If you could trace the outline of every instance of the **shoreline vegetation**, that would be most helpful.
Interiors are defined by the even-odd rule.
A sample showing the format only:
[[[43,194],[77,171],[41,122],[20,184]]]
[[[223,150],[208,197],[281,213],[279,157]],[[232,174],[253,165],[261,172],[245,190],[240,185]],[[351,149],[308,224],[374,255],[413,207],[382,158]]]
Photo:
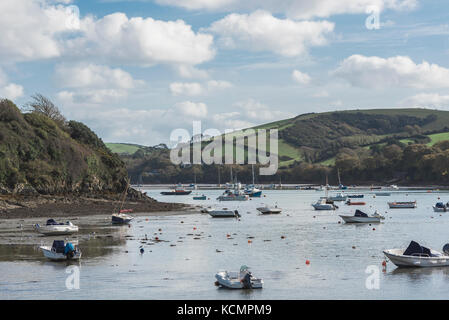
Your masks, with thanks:
[[[43,217],[60,217],[98,215],[110,215],[115,211],[119,211],[121,203],[120,194],[114,194],[83,195],[35,195],[31,196],[17,195],[0,195],[0,219],[19,219]],[[125,204],[123,205],[123,209],[129,209],[133,210],[133,214],[158,212],[166,214],[171,211],[178,211],[187,212],[190,206],[179,203],[168,203],[156,201],[140,192],[130,188]]]
[[[164,212],[185,209],[185,205],[159,202],[134,189],[128,189],[129,180],[127,170],[124,163],[117,154],[111,152],[94,132],[84,124],[76,121],[68,121],[51,101],[40,94],[32,95],[32,100],[20,109],[10,100],[0,98],[0,219],[38,217],[57,217],[111,214],[120,210],[125,191],[126,199],[123,209],[131,209],[135,212]]]

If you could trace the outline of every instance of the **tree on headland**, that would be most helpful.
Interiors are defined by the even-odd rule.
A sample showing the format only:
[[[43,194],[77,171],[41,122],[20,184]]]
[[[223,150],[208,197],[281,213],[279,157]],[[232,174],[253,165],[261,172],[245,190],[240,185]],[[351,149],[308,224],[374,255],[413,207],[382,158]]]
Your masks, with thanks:
[[[33,100],[25,104],[25,110],[28,111],[43,114],[57,123],[62,126],[66,123],[66,119],[62,114],[57,106],[49,99],[41,94],[37,93],[31,97]]]

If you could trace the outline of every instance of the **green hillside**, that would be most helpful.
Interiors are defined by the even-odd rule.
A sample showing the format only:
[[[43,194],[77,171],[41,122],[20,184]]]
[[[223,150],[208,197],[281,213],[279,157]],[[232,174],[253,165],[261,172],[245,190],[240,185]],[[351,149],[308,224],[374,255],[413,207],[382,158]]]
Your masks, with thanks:
[[[121,154],[126,154],[130,155],[135,153],[137,151],[145,147],[141,145],[125,143],[105,143],[106,146],[111,152]]]
[[[411,143],[422,143],[427,138],[426,143],[432,144],[448,138],[449,126],[449,112],[445,111],[413,108],[414,109],[387,109],[355,110],[304,114],[293,118],[258,126],[257,129],[270,129],[277,128],[279,132],[279,154],[281,166],[289,165],[293,162],[303,160],[313,163],[320,163],[326,165],[332,165],[335,161],[335,157],[341,148],[351,148],[364,147],[368,148],[373,145],[381,144],[392,139],[396,139],[406,144]]]
[[[92,194],[104,192],[121,192],[126,186],[127,172],[123,162],[117,155],[110,152],[96,134],[83,124],[75,121],[66,121],[59,113],[57,118],[38,111],[22,113],[12,101],[0,99],[0,194],[14,193],[21,194],[54,194],[85,193]]]

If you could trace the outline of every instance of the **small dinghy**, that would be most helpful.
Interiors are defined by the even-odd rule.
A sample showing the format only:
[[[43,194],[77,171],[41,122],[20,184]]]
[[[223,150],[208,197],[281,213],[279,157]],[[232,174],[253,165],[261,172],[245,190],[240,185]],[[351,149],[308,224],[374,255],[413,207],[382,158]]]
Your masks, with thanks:
[[[443,253],[438,251],[421,246],[420,244],[412,240],[407,248],[408,249],[389,249],[383,251],[384,255],[390,260],[398,267],[432,267],[449,266],[449,244],[444,245],[443,249]]]
[[[81,251],[79,250],[76,242],[69,242],[65,243],[64,240],[54,240],[52,246],[41,246],[39,247],[42,251],[45,257],[49,259],[57,261],[66,260],[79,260],[81,257]]]
[[[217,280],[215,283],[217,286],[230,289],[259,289],[263,288],[263,280],[258,278],[254,278],[252,274],[247,266],[243,266],[240,268],[240,272],[219,271],[215,276]]]
[[[207,210],[207,213],[211,216],[215,218],[227,218],[232,217],[237,218],[241,216],[237,210],[231,210],[227,208],[222,208],[224,209],[215,209]]]
[[[337,193],[339,194],[333,195],[328,197],[329,200],[334,201],[345,201],[347,200],[347,196],[345,196],[341,193]]]
[[[362,194],[356,194],[352,195],[347,195],[348,198],[364,198],[364,195]]]
[[[282,210],[282,209],[277,207],[277,205],[274,206],[276,207],[271,207],[267,206],[256,208],[257,210],[263,214],[280,214]]]
[[[351,199],[348,199],[345,204],[348,205],[354,205],[359,206],[366,205],[366,203],[365,202],[361,202],[351,201]]]
[[[384,219],[385,219],[385,217],[379,214],[376,209],[374,214],[370,216],[367,214],[357,209],[355,212],[354,216],[350,216],[340,215],[341,218],[347,223],[375,223],[379,222]]]
[[[436,212],[445,212],[449,210],[449,203],[444,204],[443,202],[439,202],[437,203],[433,206],[433,210]]]
[[[409,201],[407,202],[388,202],[388,204],[391,209],[396,208],[416,208],[417,206],[417,202],[415,201]]]
[[[202,194],[204,195],[198,196],[193,196],[193,200],[205,200],[207,199],[206,195]]]
[[[59,223],[57,222],[53,219],[48,219],[45,226],[41,226],[37,224],[34,225],[35,229],[40,233],[46,235],[69,235],[75,233],[79,231],[79,227],[75,225],[73,225],[69,220],[65,223]]]

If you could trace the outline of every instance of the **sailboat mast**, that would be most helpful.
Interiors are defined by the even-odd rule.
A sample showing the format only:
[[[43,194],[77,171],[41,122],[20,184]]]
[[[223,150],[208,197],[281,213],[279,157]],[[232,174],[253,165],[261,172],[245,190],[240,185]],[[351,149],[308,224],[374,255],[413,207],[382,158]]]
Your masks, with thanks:
[[[252,163],[252,181],[253,187],[255,183],[254,170],[254,166]]]

